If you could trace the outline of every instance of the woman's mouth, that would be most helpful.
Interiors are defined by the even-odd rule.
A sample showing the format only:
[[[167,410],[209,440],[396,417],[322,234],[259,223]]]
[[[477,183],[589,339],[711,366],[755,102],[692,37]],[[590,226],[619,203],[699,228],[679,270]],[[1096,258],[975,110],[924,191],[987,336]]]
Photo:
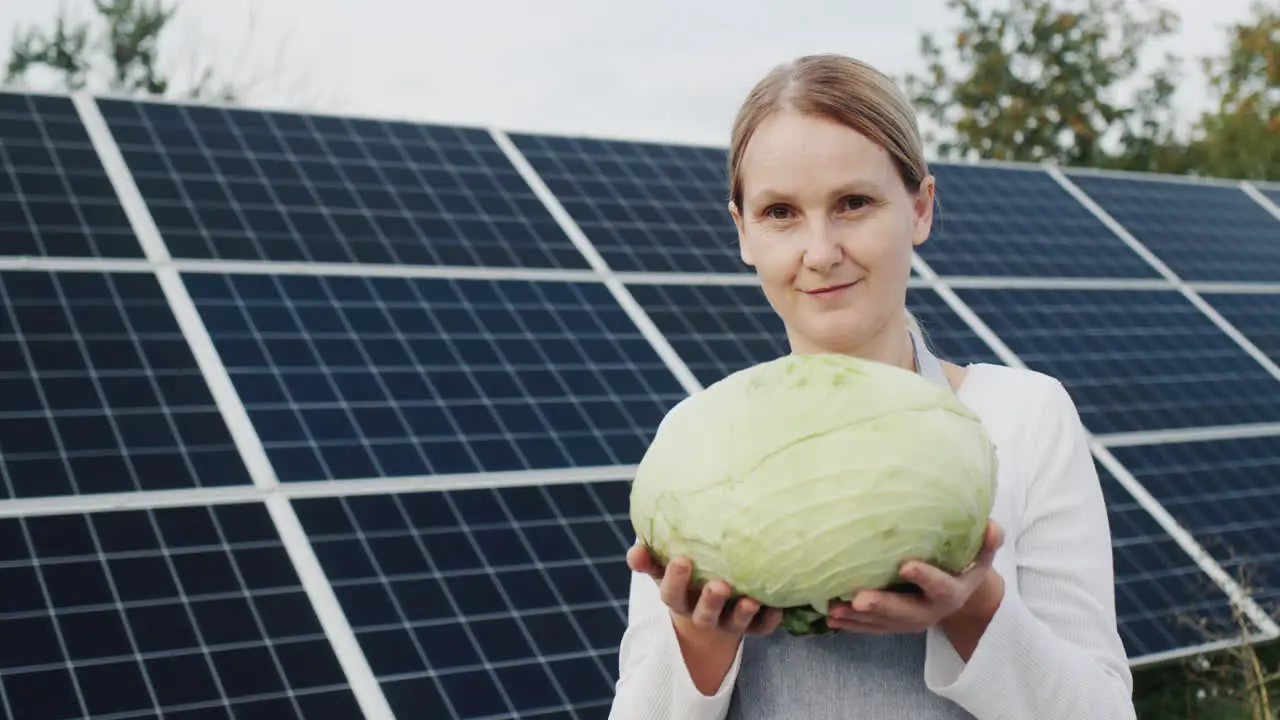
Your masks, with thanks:
[[[832,296],[857,284],[858,280],[846,283],[831,285],[813,289],[806,289],[802,291],[811,296],[824,297]]]

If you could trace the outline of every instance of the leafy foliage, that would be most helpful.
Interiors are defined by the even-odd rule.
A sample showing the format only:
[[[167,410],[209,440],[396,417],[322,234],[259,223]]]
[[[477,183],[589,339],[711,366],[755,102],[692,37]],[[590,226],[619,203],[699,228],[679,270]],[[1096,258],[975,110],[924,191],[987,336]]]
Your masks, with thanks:
[[[920,40],[927,71],[904,78],[904,86],[926,122],[926,138],[941,159],[995,159],[1141,171],[1280,180],[1280,0],[1256,0],[1252,20],[1230,27],[1223,56],[1200,59],[1216,103],[1183,129],[1174,110],[1174,95],[1184,81],[1183,58],[1167,53],[1153,68],[1144,69],[1143,60],[1156,42],[1169,38],[1181,25],[1177,14],[1151,0],[1007,0],[996,8],[978,0],[947,0],[947,8],[957,14],[957,23],[946,42],[926,33]]]
[[[19,29],[15,34],[6,79],[8,84],[20,84],[32,70],[39,68],[50,70],[61,76],[63,85],[69,90],[80,90],[93,86],[94,72],[105,64],[105,90],[114,94],[163,96],[172,94],[173,81],[160,67],[159,43],[176,16],[176,8],[158,0],[93,0],[95,20],[71,19],[64,10],[59,12],[50,29],[44,30],[37,26]],[[236,100],[237,92],[229,85],[215,86],[213,68],[205,68],[196,83],[183,95],[192,99],[213,99],[230,102]]]
[[[1196,151],[1198,168],[1203,174],[1253,179],[1280,179],[1280,1],[1270,5],[1258,2],[1253,5],[1254,21],[1232,26],[1228,31],[1228,49],[1223,57],[1205,59],[1204,65],[1217,99],[1216,107],[1201,117]]]
[[[950,46],[955,60],[946,53],[942,42],[927,34],[920,39],[928,70],[925,77],[909,76],[904,83],[916,106],[937,126],[949,129],[952,137],[929,136],[941,156],[1094,165],[1115,161],[1103,150],[1106,137],[1123,134],[1131,147],[1159,146],[1167,133],[1168,121],[1162,117],[1176,85],[1176,62],[1155,72],[1131,103],[1117,99],[1119,87],[1136,73],[1143,48],[1151,41],[1172,33],[1177,27],[1176,15],[1145,0],[1138,3],[1146,12],[1133,11],[1126,0],[1090,0],[1075,8],[1050,0],[1010,0],[1007,6],[985,10],[979,0],[947,0],[948,9],[959,12],[960,22]]]

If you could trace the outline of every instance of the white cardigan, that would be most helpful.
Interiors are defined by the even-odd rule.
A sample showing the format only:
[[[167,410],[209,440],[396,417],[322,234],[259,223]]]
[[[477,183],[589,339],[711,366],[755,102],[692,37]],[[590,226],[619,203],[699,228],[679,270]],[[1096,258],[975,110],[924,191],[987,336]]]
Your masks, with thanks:
[[[1105,500],[1074,402],[1059,381],[1037,372],[986,364],[971,365],[957,396],[979,415],[997,447],[1000,472],[993,517],[1006,533],[993,565],[1007,581],[1004,599],[967,664],[938,629],[928,630],[926,660],[921,670],[929,690],[960,705],[979,720],[1133,720],[1132,677],[1116,624],[1111,539]],[[610,717],[619,720],[721,720],[728,710],[741,659],[742,646],[720,689],[709,697],[696,690],[686,670],[666,608],[651,578],[637,573],[632,577],[628,626],[621,641],[619,679]]]

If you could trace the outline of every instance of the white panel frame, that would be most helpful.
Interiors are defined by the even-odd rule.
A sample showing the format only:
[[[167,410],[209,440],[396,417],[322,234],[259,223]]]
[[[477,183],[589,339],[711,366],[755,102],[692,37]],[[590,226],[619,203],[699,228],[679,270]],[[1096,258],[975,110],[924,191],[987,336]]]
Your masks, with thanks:
[[[759,281],[754,274],[718,273],[661,273],[531,268],[481,268],[465,266],[406,266],[381,264],[233,261],[193,259],[154,261],[143,259],[41,257],[37,256],[0,256],[0,271],[21,270],[47,270],[73,272],[153,272],[159,269],[171,269],[181,273],[225,273],[263,275],[283,274],[321,276],[413,278],[583,283],[617,279],[625,285],[696,285],[758,287]],[[942,284],[953,289],[1025,289],[1171,291],[1179,288],[1175,283],[1161,279],[1099,279],[1064,277],[941,276],[937,278],[911,277],[908,281],[909,288],[932,289]],[[1185,286],[1192,292],[1210,294],[1280,294],[1280,282],[1185,282]]]
[[[1254,184],[1248,181],[1240,181],[1239,186],[1244,192],[1278,221],[1280,221],[1280,208]],[[1277,242],[1280,242],[1280,228],[1277,228]]]
[[[473,489],[478,487],[494,488],[630,481],[634,476],[636,465],[622,465],[550,470],[450,474],[380,478],[289,482],[270,487],[259,484],[227,487],[120,492],[0,500],[0,518],[231,504],[263,502],[272,497],[292,499],[328,498]]]

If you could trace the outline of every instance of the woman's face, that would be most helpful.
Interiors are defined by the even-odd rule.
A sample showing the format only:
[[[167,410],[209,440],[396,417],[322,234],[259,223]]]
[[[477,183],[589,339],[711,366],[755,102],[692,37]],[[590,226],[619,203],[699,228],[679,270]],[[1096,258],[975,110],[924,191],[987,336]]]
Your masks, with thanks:
[[[916,196],[907,191],[888,152],[851,128],[823,118],[787,111],[774,114],[757,127],[741,162],[742,208],[730,207],[738,230],[742,261],[755,268],[769,302],[786,324],[794,353],[839,352],[859,354],[884,336],[887,328],[903,329],[906,292],[913,249],[927,239],[932,221],[933,180],[927,179]]]

